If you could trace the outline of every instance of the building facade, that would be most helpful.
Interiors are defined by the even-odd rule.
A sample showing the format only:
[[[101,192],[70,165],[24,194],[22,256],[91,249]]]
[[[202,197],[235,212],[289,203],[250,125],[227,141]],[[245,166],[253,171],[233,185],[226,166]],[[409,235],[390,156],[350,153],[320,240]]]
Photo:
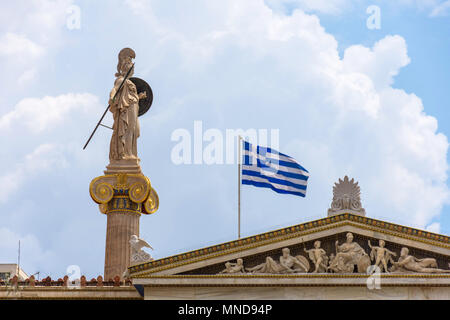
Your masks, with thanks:
[[[8,280],[0,280],[0,298],[7,299],[179,299],[187,300],[216,299],[244,300],[249,299],[450,299],[450,237],[368,217],[361,204],[359,184],[346,176],[333,187],[333,199],[327,216],[320,219],[155,260],[143,250],[147,243],[133,234],[127,249],[122,245],[114,255],[120,256],[129,255],[127,272],[106,281],[100,276],[88,282],[84,276],[71,282],[68,276],[55,281],[49,278],[37,281],[32,277],[16,275]],[[149,196],[145,192],[143,198]]]
[[[337,215],[185,253],[133,266],[128,269],[135,285],[143,290],[145,299],[352,299],[450,299],[450,271],[448,266],[450,254],[450,238],[446,236],[348,213]],[[385,255],[387,272],[382,261],[374,268],[380,246],[384,241],[384,248],[395,254]],[[315,261],[314,248],[323,256],[322,261]],[[283,267],[283,260],[288,262],[289,269]]]

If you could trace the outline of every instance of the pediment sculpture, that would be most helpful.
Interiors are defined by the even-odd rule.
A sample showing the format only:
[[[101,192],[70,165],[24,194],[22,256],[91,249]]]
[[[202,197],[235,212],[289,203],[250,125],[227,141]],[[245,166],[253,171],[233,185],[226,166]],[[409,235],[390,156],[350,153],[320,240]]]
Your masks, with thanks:
[[[244,273],[245,271],[245,269],[243,263],[243,259],[238,259],[237,258],[236,263],[226,262],[225,265],[225,269],[219,273]]]
[[[282,254],[279,258],[279,262],[275,261],[271,256],[266,257],[265,262],[262,263],[250,268],[245,268],[242,259],[237,259],[236,263],[226,262],[224,270],[219,273],[223,274],[240,273],[265,274],[277,274],[300,273],[305,273],[309,271],[310,265],[307,259],[301,255],[293,257],[290,253],[290,248],[282,248]]]
[[[388,269],[387,265],[390,261],[393,265],[395,261],[391,258],[397,256],[397,254],[385,248],[385,241],[383,240],[379,240],[379,246],[372,246],[370,241],[369,239],[368,244],[371,249],[370,257],[372,261],[375,261],[375,266],[381,268],[379,269],[383,268],[384,272],[388,273]]]
[[[397,262],[394,262],[390,270],[392,272],[405,272],[428,273],[450,273],[450,270],[445,270],[437,268],[437,263],[436,259],[432,258],[427,258],[419,259],[409,254],[409,250],[407,247],[403,247],[400,252],[400,256]]]
[[[282,248],[282,254],[279,259],[279,263],[274,260],[270,257],[267,257],[265,262],[256,266],[251,268],[246,269],[252,273],[270,273],[275,274],[298,273],[303,273],[308,272],[310,266],[308,260],[304,257],[300,255],[295,257],[290,254],[290,248]]]
[[[346,242],[341,245],[340,246],[337,240],[335,244],[336,248],[336,255],[330,262],[329,270],[336,273],[349,273],[353,272],[356,264],[359,273],[364,273],[371,264],[370,259],[366,252],[364,250],[358,243],[353,241],[354,237],[352,233],[347,233],[346,238]]]
[[[351,232],[347,232],[345,243],[340,244],[336,240],[335,245],[336,253],[327,254],[326,250],[321,247],[321,240],[316,240],[311,249],[303,248],[303,250],[311,262],[313,266],[310,271],[310,264],[307,258],[302,255],[298,255],[292,256],[289,248],[283,248],[279,261],[275,261],[271,256],[266,256],[264,262],[251,267],[244,267],[244,258],[237,258],[236,263],[228,262],[225,263],[225,269],[218,274],[278,274],[315,273],[372,273],[370,267],[376,266],[378,271],[386,273],[392,272],[399,273],[450,273],[450,270],[440,269],[435,258],[417,258],[409,254],[409,249],[405,247],[401,249],[398,260],[394,262],[394,258],[398,254],[388,249],[384,240],[378,239],[378,246],[372,243],[368,239],[368,246],[371,251],[369,256],[361,245],[354,241],[354,236]]]
[[[314,242],[314,248],[309,250],[305,249],[304,247],[304,251],[308,254],[309,258],[314,264],[314,269],[313,273],[322,273],[327,272],[328,268],[328,264],[329,260],[327,255],[324,249],[321,248],[321,242],[318,240]]]

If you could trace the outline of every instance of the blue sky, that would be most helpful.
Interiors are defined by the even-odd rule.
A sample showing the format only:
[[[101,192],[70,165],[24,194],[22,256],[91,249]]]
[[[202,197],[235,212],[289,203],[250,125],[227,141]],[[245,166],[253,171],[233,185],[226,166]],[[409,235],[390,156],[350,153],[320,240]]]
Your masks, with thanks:
[[[0,81],[1,186],[0,263],[16,262],[18,239],[22,244],[21,263],[26,272],[62,277],[70,265],[77,265],[89,279],[103,273],[106,220],[89,196],[88,187],[92,178],[101,175],[108,162],[110,131],[101,127],[85,152],[82,146],[105,107],[113,82],[119,49],[129,46],[136,51],[136,76],[143,78],[152,86],[155,97],[151,110],[141,118],[141,136],[138,150],[144,172],[151,180],[160,197],[160,209],[155,215],[141,217],[141,236],[156,249],[151,254],[156,258],[233,239],[237,237],[237,188],[236,165],[175,165],[171,159],[172,148],[177,144],[170,137],[176,129],[185,129],[193,134],[194,121],[201,120],[205,129],[280,129],[280,151],[297,159],[311,174],[306,198],[275,194],[272,190],[242,186],[242,234],[249,235],[324,217],[331,202],[333,183],[346,174],[358,180],[362,190],[362,202],[368,216],[450,235],[450,198],[447,155],[450,124],[448,95],[450,46],[449,1],[342,1],[275,0],[221,1],[108,1],[44,0],[1,3],[0,64],[3,75]],[[377,4],[381,14],[380,29],[368,29],[366,8]],[[80,28],[69,28],[72,13],[80,9]],[[108,115],[104,123],[111,124],[113,119]]]

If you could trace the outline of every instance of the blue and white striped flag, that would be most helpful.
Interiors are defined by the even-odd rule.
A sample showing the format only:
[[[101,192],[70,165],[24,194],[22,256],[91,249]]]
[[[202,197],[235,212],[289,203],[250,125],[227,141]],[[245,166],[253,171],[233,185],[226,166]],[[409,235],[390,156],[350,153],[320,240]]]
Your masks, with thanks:
[[[278,193],[289,194],[305,197],[307,185],[307,181],[309,177],[308,171],[292,158],[271,148],[258,146],[254,146],[247,141],[243,141],[243,158],[241,175],[242,184],[251,185],[258,187],[270,188]]]

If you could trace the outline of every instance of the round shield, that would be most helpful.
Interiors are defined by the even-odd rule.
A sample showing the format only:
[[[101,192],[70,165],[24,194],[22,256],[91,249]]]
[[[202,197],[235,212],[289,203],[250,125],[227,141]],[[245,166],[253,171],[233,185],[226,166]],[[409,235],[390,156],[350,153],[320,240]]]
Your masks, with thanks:
[[[139,78],[135,77],[131,77],[130,80],[135,84],[138,94],[144,92],[146,92],[146,98],[143,98],[139,100],[139,109],[138,116],[142,116],[144,114],[149,110],[152,104],[153,100],[153,93],[151,88],[147,82]]]

